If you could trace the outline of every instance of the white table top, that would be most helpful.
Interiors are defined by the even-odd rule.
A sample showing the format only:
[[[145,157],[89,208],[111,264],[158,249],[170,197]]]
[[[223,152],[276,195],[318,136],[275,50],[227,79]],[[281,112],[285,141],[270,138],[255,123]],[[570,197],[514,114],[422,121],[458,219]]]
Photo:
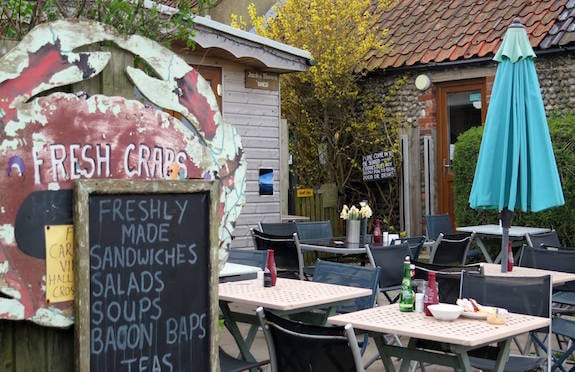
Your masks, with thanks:
[[[232,276],[257,273],[262,270],[258,267],[228,262],[226,262],[223,268],[218,275],[221,277]]]
[[[518,266],[514,266],[512,272],[501,272],[501,264],[484,263],[484,274],[488,276],[515,277],[531,277],[547,275],[551,275],[551,278],[553,285],[563,284],[564,283],[575,280],[575,273],[570,273],[555,271],[531,268]]]
[[[337,325],[344,325],[350,322],[355,329],[371,331],[386,334],[393,334],[421,339],[430,340],[471,347],[478,346],[501,340],[549,325],[549,319],[545,318],[512,313],[507,314],[507,320],[505,325],[492,325],[483,320],[460,317],[452,322],[440,321],[432,317],[427,317],[422,313],[410,312],[404,313],[399,311],[398,304],[392,304],[329,317],[327,322]]]
[[[474,232],[477,234],[485,235],[502,236],[502,228],[500,225],[492,224],[486,224],[488,225],[464,226],[458,227],[455,229],[459,232]],[[549,232],[551,230],[547,228],[530,227],[520,226],[511,226],[509,230],[509,237],[524,237],[527,233],[534,234]]]
[[[257,280],[251,280],[223,283],[219,283],[219,299],[226,301],[250,305],[261,306],[275,310],[287,311],[297,309],[342,301],[371,295],[371,290],[369,289],[329,284],[293,279],[277,278],[276,286],[272,287],[263,287],[263,281]]]

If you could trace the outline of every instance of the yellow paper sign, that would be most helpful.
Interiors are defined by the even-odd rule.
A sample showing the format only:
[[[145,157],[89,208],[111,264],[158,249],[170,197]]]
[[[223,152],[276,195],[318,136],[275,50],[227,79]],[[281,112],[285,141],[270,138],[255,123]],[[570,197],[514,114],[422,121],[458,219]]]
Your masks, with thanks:
[[[297,189],[296,196],[297,197],[313,197],[314,193],[314,189],[312,188],[299,188],[301,189]]]
[[[73,300],[74,290],[73,251],[74,232],[73,225],[46,225],[45,230],[46,254],[46,301],[49,303],[63,302]]]

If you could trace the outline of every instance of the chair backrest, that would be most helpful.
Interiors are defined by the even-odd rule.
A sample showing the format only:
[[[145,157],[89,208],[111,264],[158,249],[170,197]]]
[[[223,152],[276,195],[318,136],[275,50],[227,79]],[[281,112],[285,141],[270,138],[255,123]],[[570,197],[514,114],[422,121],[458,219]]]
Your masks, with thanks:
[[[426,228],[427,234],[427,238],[430,240],[436,240],[440,233],[447,234],[453,234],[453,226],[449,214],[438,214],[436,215],[425,215]]]
[[[333,231],[331,221],[327,220],[322,221],[299,221],[295,222],[299,240],[320,240],[329,239],[333,238]]]
[[[362,288],[369,288],[373,293],[369,296],[354,299],[346,302],[338,307],[337,312],[342,313],[360,310],[373,307],[377,296],[379,279],[381,274],[381,267],[371,267],[340,263],[321,260],[317,260],[314,271],[312,280],[315,282],[343,285]]]
[[[393,239],[389,245],[395,245],[405,243],[407,243],[411,251],[411,260],[418,260],[421,249],[426,239],[426,236],[418,236],[416,237],[409,237]]]
[[[265,269],[267,262],[268,254],[267,250],[245,249],[236,248],[234,249],[230,249],[227,261],[229,262],[251,266],[259,267],[263,270]]]
[[[259,231],[269,234],[284,236],[291,236],[298,231],[297,230],[295,222],[275,223],[268,223],[259,221],[258,225],[259,227]]]
[[[323,326],[306,324],[286,319],[260,307],[257,312],[266,341],[270,357],[272,372],[330,371],[353,372],[363,372],[364,370],[358,345],[353,328],[350,324],[343,326]]]
[[[464,265],[465,263],[466,257],[474,237],[476,233],[467,233],[446,235],[440,233],[431,250],[430,262],[435,264],[452,265]]]
[[[381,267],[381,276],[379,282],[380,289],[401,285],[403,273],[403,263],[406,256],[411,256],[411,251],[407,242],[396,245],[382,246],[370,245],[371,252],[376,266]]]
[[[526,234],[526,240],[528,245],[535,248],[541,248],[543,245],[555,247],[561,247],[561,245],[557,232],[554,230],[545,233],[533,234],[529,234],[531,233]]]
[[[552,283],[550,275],[536,277],[488,276],[464,272],[462,276],[460,297],[465,298],[472,298],[483,305],[503,308],[511,312],[549,318],[550,322],[552,315],[551,308]],[[551,327],[545,327],[529,334],[536,345],[546,350],[551,350]],[[551,364],[551,353],[547,351],[547,359],[548,371]],[[540,332],[544,332],[546,336],[544,341],[536,335]]]
[[[557,249],[557,247],[548,247],[544,245],[539,248],[524,245],[521,254],[519,261],[519,266],[534,268],[538,269],[558,271],[570,273],[575,273],[575,250]],[[575,282],[569,282],[555,288],[556,290],[571,291],[575,291]]]
[[[296,244],[297,234],[293,232],[293,235],[277,235],[264,233],[252,228],[250,230],[255,246],[257,250],[264,250],[273,249],[276,267],[278,271],[278,276],[287,276],[295,278],[299,278],[300,263],[299,259],[298,250]]]
[[[428,272],[433,271],[436,275],[436,280],[438,285],[440,302],[454,304],[459,297],[460,291],[461,276],[462,272],[481,273],[481,264],[465,265],[442,265],[419,262],[414,262],[415,268],[414,279],[428,280]]]
[[[538,277],[510,277],[488,276],[464,272],[462,276],[460,298],[473,298],[480,304],[484,305],[504,308],[511,312],[550,318],[551,314],[551,276],[547,275]]]

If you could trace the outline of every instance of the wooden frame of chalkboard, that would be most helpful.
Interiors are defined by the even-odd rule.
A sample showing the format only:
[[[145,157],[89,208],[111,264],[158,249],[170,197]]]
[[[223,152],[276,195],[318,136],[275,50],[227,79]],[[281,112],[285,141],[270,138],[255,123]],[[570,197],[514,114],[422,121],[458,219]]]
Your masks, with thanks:
[[[121,370],[128,371],[218,371],[218,265],[218,183],[213,181],[193,180],[105,180],[93,179],[77,181],[74,192],[75,258],[75,324],[76,370],[81,372]]]

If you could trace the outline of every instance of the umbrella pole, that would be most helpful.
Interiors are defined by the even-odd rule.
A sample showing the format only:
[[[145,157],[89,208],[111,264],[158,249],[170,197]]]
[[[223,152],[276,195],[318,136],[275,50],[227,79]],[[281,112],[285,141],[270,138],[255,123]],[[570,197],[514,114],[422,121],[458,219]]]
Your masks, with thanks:
[[[513,218],[513,213],[506,207],[501,211],[502,233],[501,260],[501,272],[507,272],[508,251],[509,235],[509,230],[511,226],[512,216]]]

